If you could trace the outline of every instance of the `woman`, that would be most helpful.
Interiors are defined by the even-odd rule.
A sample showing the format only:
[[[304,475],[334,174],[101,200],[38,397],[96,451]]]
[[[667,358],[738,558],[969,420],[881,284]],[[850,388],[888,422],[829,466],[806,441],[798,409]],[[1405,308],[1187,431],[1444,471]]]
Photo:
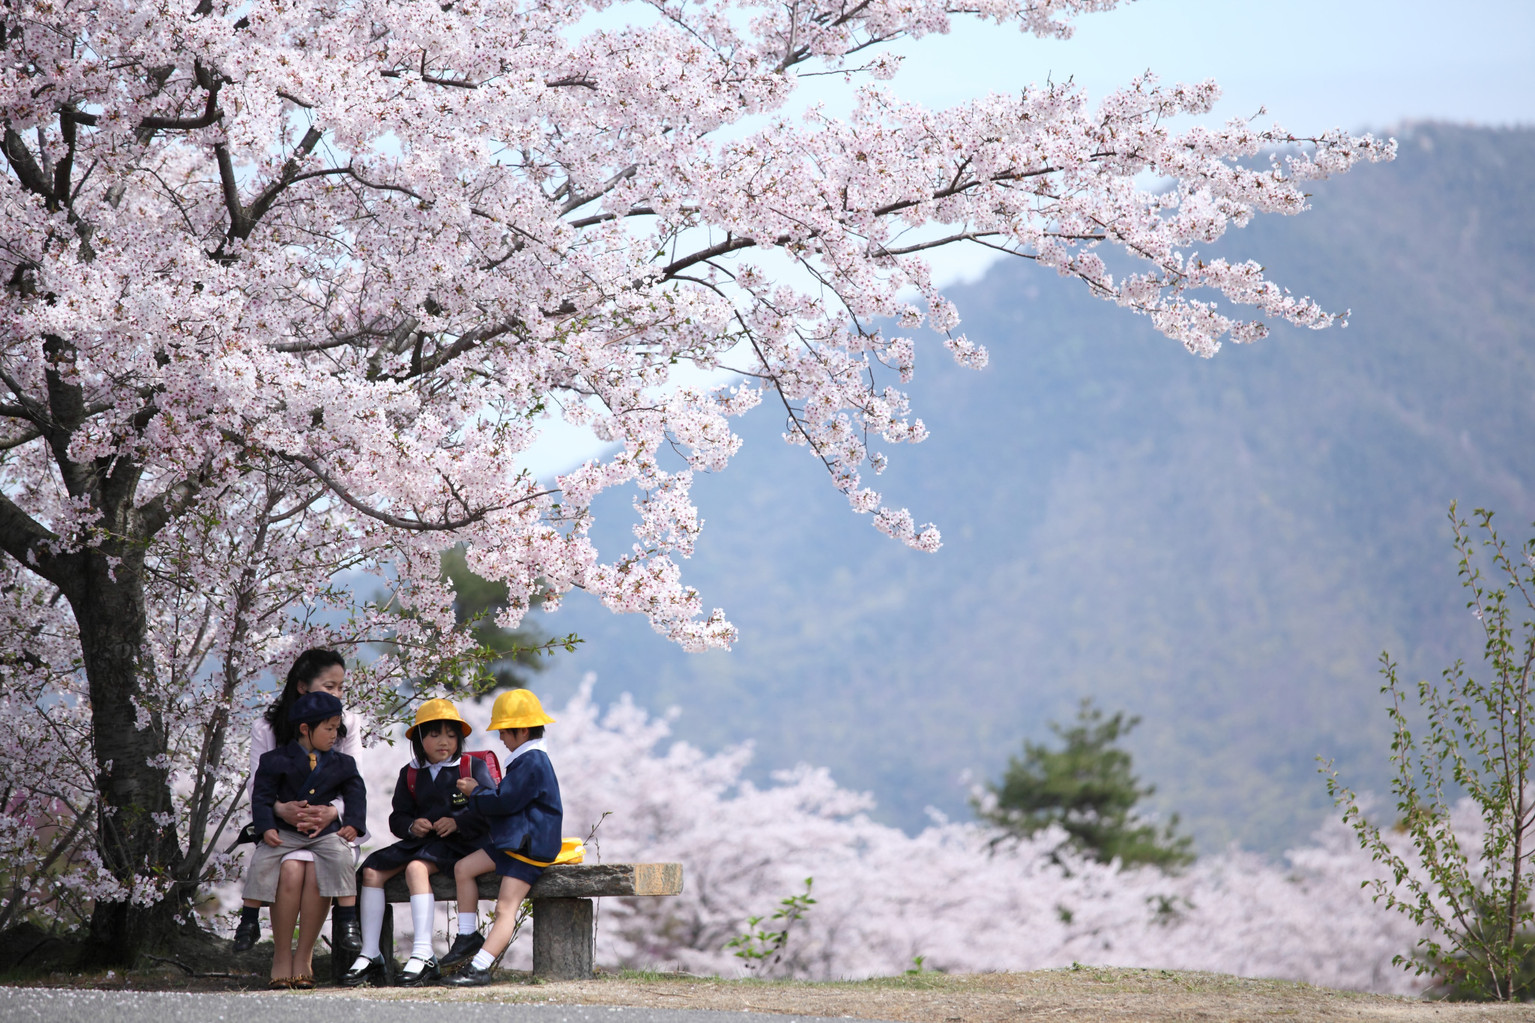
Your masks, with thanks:
[[[344,658],[334,650],[314,648],[302,652],[289,670],[281,695],[251,727],[251,779],[262,754],[294,740],[287,712],[298,697],[312,691],[324,691],[341,700],[344,690],[346,670]],[[313,854],[299,849],[283,857],[276,901],[272,905],[273,932],[291,933],[296,918],[299,922],[302,947],[311,947],[323,923],[326,901],[320,897]],[[341,963],[350,963],[362,946],[355,896],[336,899],[332,938],[334,952]],[[341,816],[343,806],[310,806],[304,801],[276,803],[275,812],[281,819],[302,832],[322,829]],[[234,952],[251,949],[260,936],[258,901],[245,899],[235,933]],[[343,714],[343,731],[335,749],[356,759],[361,752],[359,719],[349,710]]]

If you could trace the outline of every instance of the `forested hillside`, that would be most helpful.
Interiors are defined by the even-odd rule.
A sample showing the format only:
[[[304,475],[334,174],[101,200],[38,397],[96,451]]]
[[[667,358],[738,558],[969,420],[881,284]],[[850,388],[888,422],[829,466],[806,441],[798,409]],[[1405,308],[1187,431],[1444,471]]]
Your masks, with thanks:
[[[882,489],[943,530],[944,548],[930,557],[897,546],[850,512],[803,449],[784,446],[771,411],[743,422],[744,447],[731,470],[695,487],[707,526],[686,572],[709,606],[723,606],[743,636],[731,654],[683,655],[633,617],[617,618],[575,594],[545,627],[587,638],[536,683],[558,701],[592,670],[601,701],[626,691],[649,708],[680,707],[674,731],[709,748],[754,739],[762,772],[804,761],[829,767],[841,784],[873,791],[886,821],[919,826],[927,806],[967,816],[965,773],[994,778],[1024,737],[1045,738],[1047,721],[1069,719],[1080,695],[1145,717],[1130,741],[1140,771],[1208,850],[1230,841],[1274,851],[1307,835],[1329,808],[1313,758],[1330,755],[1363,787],[1383,784],[1386,737],[1374,660],[1388,647],[1416,678],[1479,651],[1457,584],[1445,517],[1449,501],[1492,507],[1518,539],[1535,516],[1535,184],[1535,133],[1425,125],[1399,131],[1400,158],[1316,185],[1311,214],[1262,220],[1232,237],[1227,254],[1260,259],[1279,282],[1353,315],[1348,329],[1309,333],[1278,327],[1267,341],[1197,360],[1132,316],[1018,260],[953,293],[970,337],[989,346],[992,365],[981,374],[955,368],[935,340],[920,352],[913,398],[933,437],[919,447],[894,449]]]

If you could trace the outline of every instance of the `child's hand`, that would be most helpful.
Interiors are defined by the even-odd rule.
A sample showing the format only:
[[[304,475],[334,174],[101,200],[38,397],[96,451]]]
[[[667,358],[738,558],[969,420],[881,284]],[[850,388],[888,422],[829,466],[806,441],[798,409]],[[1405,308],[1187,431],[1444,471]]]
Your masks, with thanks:
[[[471,795],[478,786],[477,780],[471,777],[466,778],[459,778],[456,783],[458,791],[466,795]]]
[[[452,834],[457,831],[457,824],[453,817],[446,816],[439,819],[434,823],[433,828],[436,833],[440,837],[445,837]]]
[[[419,818],[412,822],[409,830],[412,835],[416,837],[422,837],[433,831],[433,826],[431,822],[424,818]]]
[[[358,836],[358,832],[355,827],[348,825],[340,828],[337,833],[348,843],[355,842]]]
[[[278,831],[274,828],[264,832],[262,838],[266,845],[273,847],[280,847],[283,845]]]

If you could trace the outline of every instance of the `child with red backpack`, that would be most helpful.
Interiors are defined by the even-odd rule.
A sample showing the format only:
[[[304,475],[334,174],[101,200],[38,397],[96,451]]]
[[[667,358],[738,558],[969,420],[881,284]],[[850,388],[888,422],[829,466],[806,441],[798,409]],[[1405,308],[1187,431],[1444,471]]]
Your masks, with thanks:
[[[413,935],[412,954],[401,974],[402,986],[416,986],[434,981],[441,975],[432,944],[435,902],[429,877],[439,871],[452,871],[456,862],[477,850],[488,828],[484,818],[468,807],[456,787],[461,777],[491,788],[499,782],[499,765],[489,751],[464,752],[463,739],[473,731],[450,700],[432,698],[419,706],[413,726],[407,732],[415,756],[401,771],[394,791],[389,827],[401,841],[371,854],[362,865],[362,886],[359,896],[362,952],[341,980],[349,988],[366,983],[384,984],[386,975],[380,941],[386,902],[384,883],[404,870],[409,890]],[[458,933],[478,936],[474,906],[469,913],[460,913]]]

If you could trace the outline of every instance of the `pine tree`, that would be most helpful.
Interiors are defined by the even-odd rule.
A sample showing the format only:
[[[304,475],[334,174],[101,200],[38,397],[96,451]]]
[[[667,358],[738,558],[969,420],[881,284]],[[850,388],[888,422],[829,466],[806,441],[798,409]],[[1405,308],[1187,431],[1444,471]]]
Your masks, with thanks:
[[[1063,828],[1069,836],[1065,843],[1103,863],[1118,859],[1123,866],[1147,864],[1170,870],[1186,866],[1195,860],[1190,836],[1176,834],[1177,814],[1161,829],[1135,812],[1136,804],[1155,793],[1155,786],[1144,785],[1132,774],[1131,755],[1117,745],[1141,720],[1118,712],[1108,717],[1086,697],[1079,707],[1076,722],[1068,728],[1053,722],[1050,728],[1065,745],[1059,750],[1025,740],[1022,758],[1012,757],[1000,783],[986,785],[994,800],[976,801],[978,815],[1014,835],[1028,837],[1054,824]]]
[[[441,561],[443,576],[453,588],[455,617],[459,623],[469,625],[484,657],[488,689],[527,687],[531,674],[543,670],[544,664],[540,655],[551,654],[558,646],[571,651],[580,640],[573,634],[558,638],[547,637],[536,625],[526,622],[514,630],[503,629],[495,623],[495,614],[507,606],[508,590],[504,582],[487,580],[468,568],[462,545],[457,545],[443,552]]]

